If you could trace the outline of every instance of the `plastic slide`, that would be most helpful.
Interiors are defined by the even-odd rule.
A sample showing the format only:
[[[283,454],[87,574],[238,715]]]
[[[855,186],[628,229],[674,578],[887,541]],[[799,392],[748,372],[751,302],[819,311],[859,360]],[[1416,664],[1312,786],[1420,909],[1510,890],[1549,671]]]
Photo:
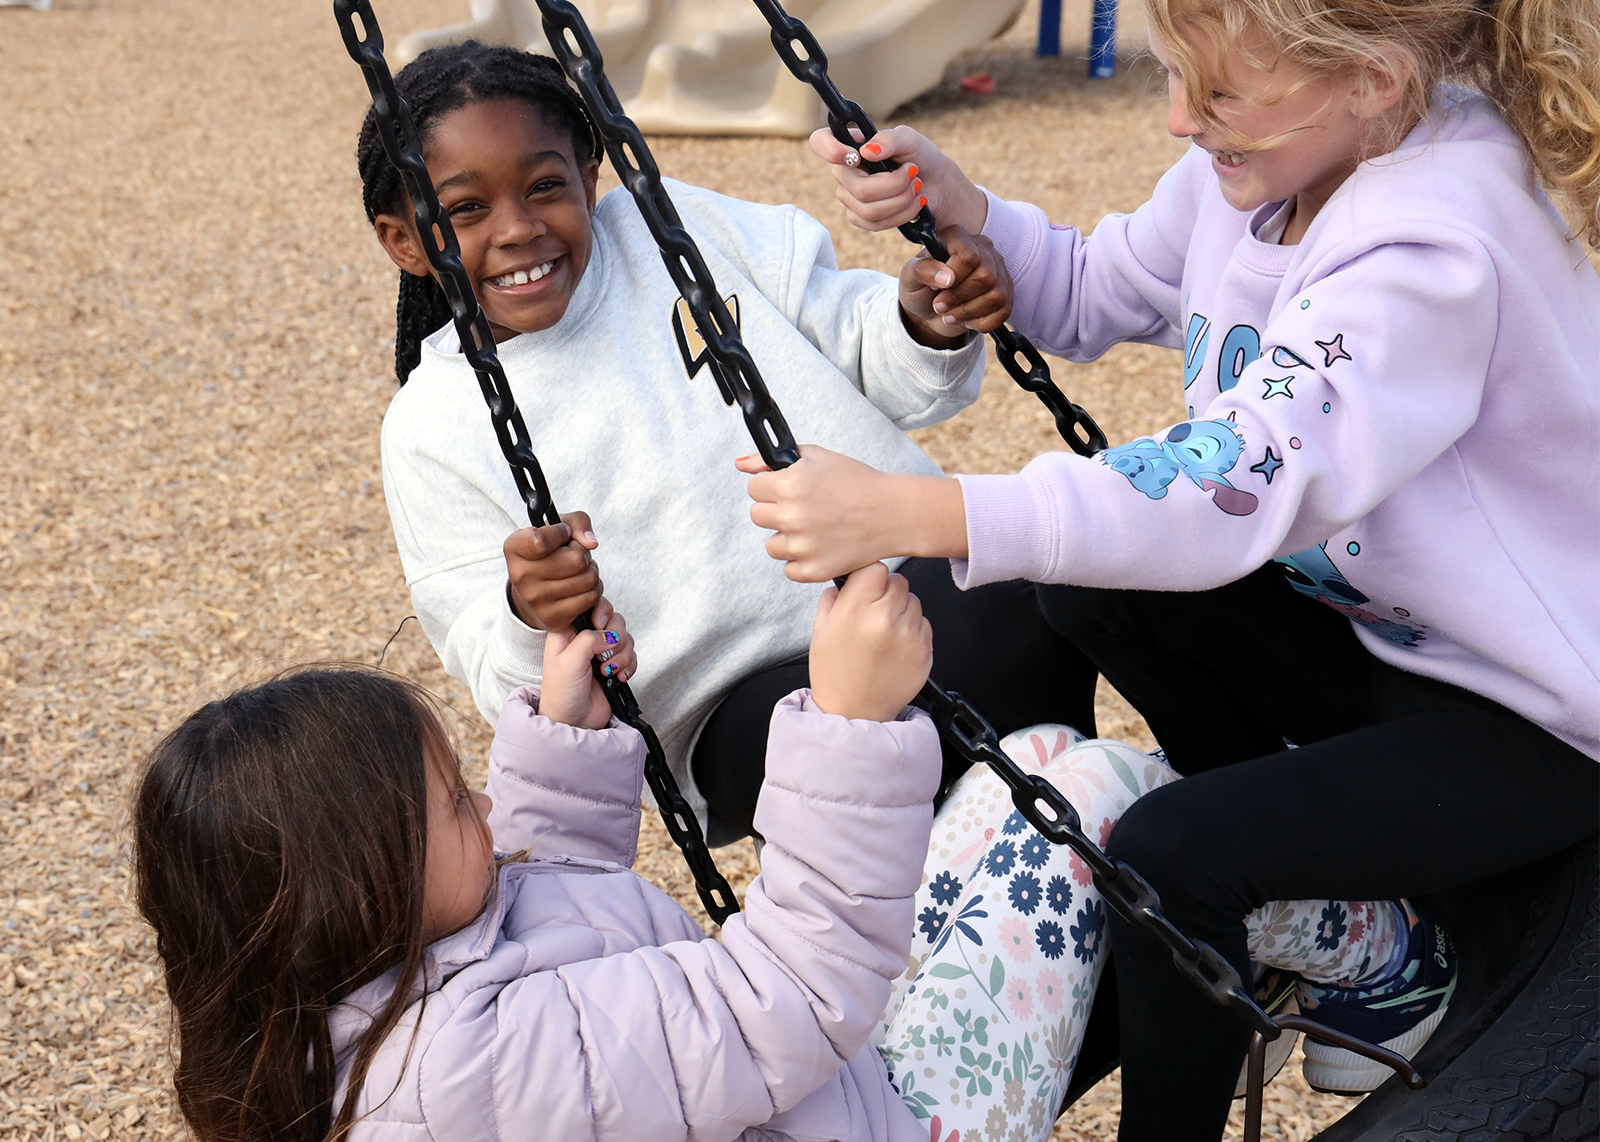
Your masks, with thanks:
[[[747,0],[575,0],[603,54],[606,74],[630,117],[647,133],[805,136],[825,122],[814,92],[790,76],[773,51],[766,22]],[[790,0],[787,10],[807,23],[827,54],[830,76],[875,119],[937,84],[953,56],[1004,31],[1018,15],[1024,0]],[[428,48],[473,38],[550,53],[533,0],[472,0],[470,21],[407,36],[390,53],[398,67]]]

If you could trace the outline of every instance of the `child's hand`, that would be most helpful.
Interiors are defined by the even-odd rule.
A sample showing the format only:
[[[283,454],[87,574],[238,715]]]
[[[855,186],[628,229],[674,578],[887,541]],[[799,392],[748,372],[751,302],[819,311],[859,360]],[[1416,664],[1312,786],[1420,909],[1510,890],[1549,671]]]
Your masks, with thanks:
[[[848,718],[885,721],[895,718],[927,680],[932,663],[932,632],[916,596],[910,593],[906,580],[876,561],[853,572],[842,589],[829,588],[819,601],[809,656],[812,699],[822,711]]]
[[[874,232],[902,225],[916,216],[923,205],[928,205],[941,226],[954,223],[975,234],[981,232],[987,216],[987,197],[969,181],[957,164],[919,133],[904,125],[881,132],[855,150],[838,142],[827,128],[816,130],[809,139],[813,151],[833,166],[838,198],[853,226]],[[871,175],[847,160],[851,154],[870,161],[892,160],[900,164],[896,170]]]
[[[603,597],[594,607],[594,630],[579,633],[570,626],[548,632],[545,644],[539,713],[555,722],[591,729],[603,729],[610,721],[611,711],[604,691],[592,673],[591,662],[598,657],[603,661],[604,669],[626,682],[637,668],[633,637],[627,633],[625,621]]]
[[[604,587],[590,552],[598,546],[588,515],[582,512],[562,513],[560,523],[537,528],[529,527],[513,533],[503,543],[513,603],[519,618],[531,628],[553,631],[568,627],[578,615],[598,604]]]
[[[963,557],[967,554],[964,503],[959,483],[953,479],[881,472],[853,459],[814,445],[803,445],[799,462],[778,472],[768,471],[758,455],[743,457],[735,462],[740,471],[753,474],[747,491],[754,501],[750,518],[759,527],[777,532],[765,544],[770,556],[786,562],[785,576],[800,582],[823,582],[888,557],[899,555]]]
[[[950,255],[947,262],[936,262],[923,251],[903,265],[899,282],[899,301],[910,332],[920,343],[941,349],[960,342],[966,329],[985,334],[1003,324],[1012,310],[1013,286],[1003,259],[988,238],[972,235],[959,225],[941,228],[939,235]]]

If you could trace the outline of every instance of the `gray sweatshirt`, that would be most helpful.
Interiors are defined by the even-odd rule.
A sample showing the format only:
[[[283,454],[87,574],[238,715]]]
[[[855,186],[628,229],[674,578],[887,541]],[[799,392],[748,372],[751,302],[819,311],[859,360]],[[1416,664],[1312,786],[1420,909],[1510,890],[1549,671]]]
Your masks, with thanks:
[[[749,673],[805,654],[820,586],[791,583],[764,550],[765,533],[750,523],[746,481],[732,460],[755,451],[737,409],[725,406],[707,367],[689,378],[672,322],[678,296],[635,206],[624,192],[612,192],[597,204],[592,259],[563,319],[552,328],[503,341],[498,351],[559,510],[589,512],[601,544],[595,554],[607,592],[636,637],[640,671],[631,685],[690,801],[703,816],[703,802],[687,774],[687,759],[699,729],[724,694]],[[798,442],[820,444],[884,470],[939,474],[937,466],[901,431],[945,420],[977,398],[985,362],[981,338],[949,352],[919,346],[901,325],[896,280],[869,270],[838,270],[828,231],[798,209],[745,203],[669,180],[668,189],[723,295],[735,296],[742,335]],[[381,433],[385,494],[414,610],[448,673],[469,685],[480,711],[493,724],[512,689],[540,681],[544,634],[525,626],[507,606],[503,540],[529,522],[497,443],[473,372],[460,354],[452,325],[425,341],[420,363],[390,404]]]

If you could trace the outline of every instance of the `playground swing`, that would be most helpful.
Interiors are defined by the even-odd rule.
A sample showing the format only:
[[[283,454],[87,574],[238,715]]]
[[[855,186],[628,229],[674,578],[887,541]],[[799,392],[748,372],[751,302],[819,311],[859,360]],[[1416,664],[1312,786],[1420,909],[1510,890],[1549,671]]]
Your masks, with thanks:
[[[1399,1070],[1407,1085],[1391,1082],[1319,1137],[1329,1142],[1398,1138],[1411,1128],[1424,1128],[1428,1139],[1469,1139],[1506,1136],[1559,1140],[1600,1137],[1600,1018],[1595,995],[1600,899],[1596,893],[1600,837],[1592,838],[1538,864],[1423,899],[1423,906],[1455,936],[1462,971],[1448,1015],[1416,1059],[1417,1076]],[[878,132],[862,107],[843,97],[828,75],[826,55],[803,22],[788,15],[778,0],[752,0],[772,29],[773,46],[792,74],[818,92],[835,138],[852,148]],[[1061,395],[1032,345],[1005,326],[992,334],[1002,364],[1020,387],[1035,392],[1051,411],[1063,439],[1082,456],[1103,450],[1106,440],[1088,414]],[[1102,981],[1064,1105],[1069,1105],[1118,1065],[1116,988]],[[1266,1040],[1258,1028],[1251,1039],[1246,1088],[1245,1141],[1259,1140]],[[1111,74],[1116,0],[1095,0],[1091,76]],[[946,255],[927,207],[899,231],[941,261]],[[1047,0],[1041,13],[1041,55],[1048,22],[1059,24],[1059,3]],[[1308,1030],[1307,1020],[1281,1015],[1276,1022],[1286,1029]],[[873,173],[893,166],[862,159],[862,166]],[[1020,354],[1034,367],[1024,372],[1016,361]],[[1484,909],[1484,900],[1504,902],[1499,909]],[[1420,1074],[1432,1076],[1426,1091]]]
[[[1428,1121],[1432,1138],[1464,1138],[1495,1114],[1491,1136],[1513,1131],[1526,1138],[1593,1137],[1586,1101],[1595,1093],[1595,846],[1593,838],[1536,866],[1438,898],[1433,908],[1459,938],[1463,976],[1449,1016],[1417,1060],[1449,1081],[1410,1099],[1394,1082],[1383,1088],[1398,1098],[1373,1096],[1324,1136],[1329,1139],[1394,1138],[1407,1123]],[[1163,916],[1157,894],[1126,864],[1109,858],[1082,834],[1072,806],[1046,781],[1024,773],[998,749],[994,731],[976,710],[930,681],[916,701],[932,714],[942,736],[970,761],[987,763],[1011,787],[1018,811],[1052,843],[1066,844],[1085,861],[1106,901],[1131,922],[1151,930],[1171,950],[1177,971],[1252,1027],[1245,1142],[1259,1140],[1265,1043],[1294,1030],[1386,1064],[1414,1091],[1425,1086],[1420,1071],[1404,1058],[1293,1015],[1269,1016],[1258,1006],[1231,965],[1204,942],[1190,941]],[[582,98],[624,185],[633,196],[707,348],[712,371],[727,404],[737,402],[762,458],[775,470],[797,461],[799,452],[691,238],[683,228],[640,132],[623,113],[604,76],[600,55],[580,15],[567,0],[538,0],[549,41]],[[406,184],[430,262],[440,274],[465,354],[478,376],[503,451],[534,524],[557,520],[551,497],[465,272],[449,219],[440,211],[408,111],[395,92],[369,0],[335,0],[335,11],[347,49],[366,75],[386,151]],[[640,731],[647,745],[646,774],[675,843],[683,850],[706,908],[719,923],[739,908],[730,888],[716,871],[698,827],[626,685],[601,677],[614,714]],[[1115,1065],[1114,1017],[1097,1001],[1067,1104]],[[812,70],[839,99],[809,31],[771,2],[774,46],[803,45]],[[1478,892],[1516,905],[1484,915]],[[834,131],[871,126],[847,108]],[[1484,1085],[1486,1067],[1522,1081]],[[1460,1130],[1440,1132],[1439,1116],[1454,1113]],[[1063,436],[1079,452],[1094,445],[1063,430]],[[933,234],[933,220],[926,210],[913,225]],[[1095,435],[1094,423],[1062,398],[1087,427]],[[1526,1054],[1530,1038],[1541,1057]]]

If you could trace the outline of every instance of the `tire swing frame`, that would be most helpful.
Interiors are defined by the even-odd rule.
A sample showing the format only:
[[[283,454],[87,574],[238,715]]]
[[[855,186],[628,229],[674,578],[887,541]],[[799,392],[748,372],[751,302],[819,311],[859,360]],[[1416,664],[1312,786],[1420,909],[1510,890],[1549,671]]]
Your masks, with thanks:
[[[1503,1138],[1519,1142],[1575,1142],[1600,1136],[1600,835],[1593,834],[1576,845],[1532,865],[1417,898],[1416,903],[1447,930],[1458,952],[1460,972],[1455,995],[1439,1027],[1412,1061],[1427,1085],[1413,1091],[1393,1076],[1315,1137],[1320,1142],[1477,1142]],[[1114,950],[1091,1012],[1077,1066],[1061,1105],[1064,1111],[1119,1065]]]

